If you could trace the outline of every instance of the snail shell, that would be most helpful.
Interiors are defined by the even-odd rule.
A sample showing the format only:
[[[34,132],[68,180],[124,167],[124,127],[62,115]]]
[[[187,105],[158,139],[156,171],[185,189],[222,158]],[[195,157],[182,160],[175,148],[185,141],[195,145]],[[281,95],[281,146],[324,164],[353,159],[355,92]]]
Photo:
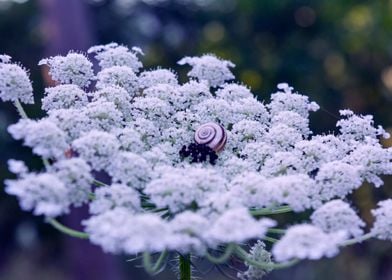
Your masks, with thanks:
[[[227,134],[225,130],[221,125],[211,122],[204,124],[199,127],[198,128],[195,133],[195,141],[199,144],[204,144],[206,145],[216,152],[220,152],[224,147],[227,141]]]

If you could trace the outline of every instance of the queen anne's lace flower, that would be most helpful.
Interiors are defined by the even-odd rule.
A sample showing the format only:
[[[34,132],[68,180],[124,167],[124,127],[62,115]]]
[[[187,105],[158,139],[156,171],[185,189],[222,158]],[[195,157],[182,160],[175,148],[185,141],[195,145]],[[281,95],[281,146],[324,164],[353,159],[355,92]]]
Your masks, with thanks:
[[[362,181],[360,177],[359,169],[357,166],[353,166],[340,161],[333,161],[324,164],[320,168],[315,178],[317,184],[315,189],[320,199],[326,201],[336,197],[343,198],[357,188],[360,187]]]
[[[45,89],[45,96],[42,100],[42,109],[46,111],[58,109],[64,109],[75,108],[79,109],[87,105],[88,101],[86,93],[76,85],[57,85],[59,86]]]
[[[115,253],[119,253],[123,252],[129,254],[134,254],[145,251],[154,252],[162,251],[167,248],[170,235],[169,227],[160,217],[153,214],[147,214],[133,215],[133,211],[128,210],[120,207],[92,217],[83,223],[92,243],[99,245],[107,252]]]
[[[91,121],[86,114],[84,110],[74,109],[60,109],[56,110],[52,110],[48,112],[49,115],[47,119],[54,123],[59,128],[64,131],[67,141],[71,141],[80,137],[84,133],[88,132],[92,129],[91,125]]]
[[[329,234],[325,233],[317,227],[311,225],[303,224],[301,225],[297,225],[290,227],[280,241],[277,242],[273,247],[272,252],[274,257],[279,263],[293,259],[309,259],[314,260],[322,258],[323,256],[328,257],[334,257],[339,251],[338,247],[345,238],[345,232],[338,232]]]
[[[119,152],[112,160],[110,164],[107,168],[109,175],[111,175],[113,181],[128,185],[136,189],[140,189],[144,188],[145,183],[148,182],[151,176],[151,169],[149,165],[145,159],[138,155],[130,152]]]
[[[83,159],[79,158],[73,158],[69,159],[65,159],[57,162],[51,167],[51,173],[55,174],[64,184],[68,190],[68,200],[76,206],[79,206],[88,201],[91,190],[91,186],[93,182],[93,178],[91,174],[91,168]]]
[[[372,139],[376,139],[380,135],[388,139],[389,135],[381,126],[375,127],[374,126],[373,116],[369,115],[363,116],[355,115],[352,111],[348,110],[341,110],[340,113],[345,118],[338,121],[336,125],[339,129],[341,134],[340,137],[346,141],[357,141],[366,142]]]
[[[177,77],[176,74],[169,70],[165,69],[157,69],[155,70],[145,71],[140,74],[139,80],[139,84],[141,88],[147,88],[161,84],[166,84],[176,86],[178,85]]]
[[[178,88],[180,95],[184,97],[182,98],[180,102],[184,104],[179,108],[186,109],[192,107],[198,104],[207,99],[212,98],[212,95],[209,89],[208,85],[205,81],[201,81],[197,82],[197,81],[192,80],[182,85]]]
[[[185,211],[175,216],[173,220],[170,221],[169,226],[173,233],[173,237],[169,239],[169,243],[168,247],[173,250],[178,250],[181,252],[194,252],[198,254],[202,254],[207,249],[207,245],[204,240],[206,233],[210,227],[209,220],[203,216],[189,211]]]
[[[33,89],[27,72],[24,68],[16,64],[9,63],[12,57],[2,55],[0,61],[0,99],[3,101],[16,101],[18,100],[24,103],[30,104],[34,103],[33,93]]]
[[[234,76],[231,72],[229,68],[236,66],[232,62],[220,59],[213,55],[204,55],[201,57],[186,57],[177,62],[181,65],[188,64],[192,66],[192,70],[188,74],[188,76],[196,78],[200,81],[204,80],[208,81],[210,86],[215,87],[224,83],[225,81],[234,79]]]
[[[270,127],[269,131],[264,135],[264,141],[280,150],[291,150],[297,142],[303,140],[303,138],[301,132],[296,129],[292,127],[290,127],[284,124],[277,124],[277,125]]]
[[[127,47],[119,45],[116,43],[110,43],[106,45],[100,45],[89,48],[88,53],[96,53],[95,57],[99,62],[100,67],[105,68],[109,68],[113,66],[126,66],[131,68],[134,72],[138,72],[139,69],[143,66],[138,57],[138,55],[144,55],[141,49],[137,47],[133,47],[130,51]]]
[[[265,125],[269,120],[270,116],[263,103],[259,102],[256,98],[252,97],[248,97],[246,98],[242,98],[232,102],[229,102],[232,112],[233,116],[232,117],[235,123],[244,119],[257,121]]]
[[[73,141],[72,146],[75,151],[91,165],[93,169],[97,170],[101,170],[108,167],[112,161],[112,157],[117,154],[120,145],[116,137],[111,134],[104,132],[94,130]]]
[[[122,126],[123,118],[122,113],[118,110],[113,102],[102,100],[97,100],[97,101],[89,103],[84,110],[84,114],[85,113],[90,122],[89,127],[93,129],[108,131],[114,128]]]
[[[44,59],[39,62],[39,65],[49,65],[49,73],[52,79],[62,84],[73,84],[77,85],[81,87],[86,87],[90,85],[91,81],[95,78],[92,67],[92,63],[82,54],[73,52],[69,52],[66,56],[56,56]]]
[[[123,117],[128,118],[131,113],[131,106],[132,98],[126,90],[120,87],[116,86],[112,87],[106,87],[94,92],[90,94],[92,98],[92,101],[105,101],[112,102],[118,110],[122,113]]]
[[[141,208],[141,204],[138,192],[131,187],[121,184],[114,184],[107,187],[102,187],[96,190],[94,194],[95,195],[94,199],[91,203],[89,209],[91,214],[100,214],[116,208],[125,208],[130,211],[136,212],[140,212]]]
[[[293,93],[293,88],[284,83],[278,85],[278,88],[282,91],[279,91],[271,95],[271,102],[268,106],[272,114],[275,115],[283,111],[293,111],[297,113],[307,119],[309,115],[309,111],[317,111],[320,107],[314,102],[309,102],[308,97],[297,93]]]
[[[363,228],[366,224],[360,219],[353,209],[350,208],[349,204],[344,202],[341,200],[333,200],[328,202],[316,210],[311,216],[312,223],[327,233],[331,233],[339,231],[346,231],[350,235],[356,237],[363,234],[362,226]]]
[[[220,88],[216,91],[216,97],[224,99],[228,101],[235,101],[246,98],[253,98],[253,94],[251,92],[246,86],[234,83],[229,83],[225,84]]]
[[[35,215],[43,215],[53,217],[68,213],[69,209],[69,204],[68,195],[69,191],[66,185],[56,176],[56,175],[45,173],[40,174],[29,174],[17,180],[5,180],[6,187],[5,190],[8,194],[14,195],[18,197],[21,208],[27,211],[33,210]]]
[[[159,207],[168,207],[173,213],[184,209],[195,203],[195,205],[202,204],[207,197],[209,193],[214,192],[224,191],[226,187],[226,180],[214,171],[197,167],[190,167],[179,169],[170,168],[158,178],[151,181],[145,188],[145,193],[149,195],[152,202],[156,204]]]
[[[382,179],[376,174],[392,174],[392,148],[384,149],[379,145],[359,145],[351,154],[344,158],[344,162],[345,161],[353,165],[357,165],[361,167],[360,169],[362,178],[373,184],[377,187],[380,187],[383,183]]]
[[[69,146],[66,141],[66,137],[65,133],[52,122],[48,119],[44,119],[36,121],[21,119],[19,122],[13,125],[9,126],[8,130],[14,138],[19,140],[23,139],[25,145],[32,148],[34,153],[45,158],[63,158],[65,152]]]
[[[276,225],[276,222],[272,220],[267,218],[261,219],[257,221],[253,219],[246,208],[234,208],[227,211],[223,214],[214,222],[210,228],[207,233],[207,239],[209,243],[213,246],[223,243],[237,242],[241,242],[248,239],[264,236],[268,228]],[[242,229],[246,228],[246,230]]]
[[[18,178],[6,181],[6,192],[17,197],[23,209],[32,210],[34,214],[55,217],[83,204],[88,204],[90,212],[83,224],[91,242],[100,246],[107,252],[132,254],[161,252],[165,250],[188,254],[220,256],[224,247],[244,245],[252,239],[268,239],[280,229],[269,229],[277,223],[261,216],[285,212],[309,212],[312,225],[306,224],[289,226],[286,233],[273,247],[272,252],[276,261],[282,262],[294,259],[318,259],[324,256],[330,257],[338,253],[338,246],[345,245],[373,236],[392,240],[391,201],[387,200],[379,204],[379,208],[373,211],[376,220],[370,234],[363,234],[364,224],[344,200],[365,181],[381,187],[383,174],[392,174],[392,148],[382,148],[378,138],[388,136],[382,127],[375,127],[371,116],[356,115],[348,110],[342,111],[337,134],[314,135],[309,126],[309,114],[320,107],[285,83],[278,84],[278,91],[271,96],[271,101],[258,100],[245,85],[226,82],[235,78],[229,69],[235,65],[212,55],[184,58],[178,64],[189,64],[192,68],[188,75],[191,79],[181,84],[173,70],[157,68],[150,70],[142,69],[141,50],[113,44],[91,47],[100,68],[95,76],[90,61],[81,54],[72,52],[65,56],[58,56],[42,60],[39,64],[48,64],[51,77],[60,84],[45,90],[42,107],[48,115],[40,120],[23,119],[8,128],[10,133],[44,159],[45,171],[33,173],[21,161],[9,160],[9,169]],[[4,101],[14,101],[22,116],[23,112],[18,100],[29,104],[33,101],[31,84],[24,69],[10,62],[10,58],[3,55],[0,59],[0,98]],[[238,276],[242,279],[260,279],[266,271],[259,268],[276,267],[263,243],[258,242],[247,255],[236,247],[235,251],[250,269]],[[226,141],[222,150],[200,143],[200,137],[195,138],[195,132],[211,121],[208,126],[223,128]],[[261,266],[251,265],[254,261],[261,262]],[[349,235],[357,239],[347,241]]]
[[[139,87],[138,79],[132,68],[125,66],[113,66],[113,67],[102,69],[97,75],[97,80],[98,80],[96,85],[97,89],[103,89],[107,87],[114,86],[122,87],[129,93],[132,98],[138,93]]]
[[[377,238],[385,240],[392,240],[392,199],[388,199],[378,203],[378,208],[372,211],[373,216],[375,217],[375,221],[371,231]]]

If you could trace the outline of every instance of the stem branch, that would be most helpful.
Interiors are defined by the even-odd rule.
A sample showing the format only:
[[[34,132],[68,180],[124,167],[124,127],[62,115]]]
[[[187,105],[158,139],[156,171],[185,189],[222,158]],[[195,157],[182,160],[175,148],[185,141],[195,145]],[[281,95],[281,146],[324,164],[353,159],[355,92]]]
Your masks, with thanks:
[[[89,237],[89,235],[87,233],[71,229],[72,228],[67,227],[56,220],[54,219],[48,219],[48,221],[53,227],[62,232],[70,236],[82,239],[88,239]]]
[[[251,215],[256,216],[270,215],[286,213],[288,212],[292,212],[292,209],[288,206],[283,206],[272,209],[268,208],[254,209],[250,210]]]
[[[207,252],[205,253],[205,257],[211,262],[215,264],[220,264],[226,262],[231,256],[234,251],[235,247],[235,245],[233,244],[229,244],[225,249],[224,253],[221,256],[217,257],[213,256]]]
[[[151,258],[151,254],[148,252],[144,252],[143,255],[143,265],[145,269],[149,274],[154,275],[160,272],[162,265],[162,263],[166,258],[168,254],[167,251],[163,251],[160,255],[155,263],[156,264],[152,264]]]
[[[28,117],[24,109],[23,108],[23,107],[19,100],[17,100],[19,99],[15,100],[14,105],[16,108],[18,112],[21,117],[21,118],[26,119],[28,119]]]
[[[363,235],[356,238],[350,239],[345,241],[340,245],[343,246],[347,246],[352,245],[358,243],[360,243],[364,241],[374,237],[374,233],[370,232],[368,233]]]
[[[191,280],[192,276],[191,266],[190,255],[179,255],[179,260],[180,280]]]

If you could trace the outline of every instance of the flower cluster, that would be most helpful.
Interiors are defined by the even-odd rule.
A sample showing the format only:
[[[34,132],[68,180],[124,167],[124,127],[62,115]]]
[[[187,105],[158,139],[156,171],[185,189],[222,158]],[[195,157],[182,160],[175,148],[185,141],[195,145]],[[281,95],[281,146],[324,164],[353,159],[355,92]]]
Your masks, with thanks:
[[[258,100],[245,85],[230,81],[235,78],[231,71],[235,64],[212,55],[183,58],[178,64],[190,64],[189,81],[181,84],[173,70],[157,68],[150,70],[144,69],[139,57],[144,53],[138,48],[131,49],[114,43],[90,48],[100,67],[99,73],[93,73],[93,64],[83,54],[72,52],[65,56],[55,56],[39,62],[49,66],[49,73],[58,84],[46,90],[41,105],[47,116],[34,120],[24,118],[7,128],[10,134],[44,159],[45,171],[30,171],[22,161],[9,160],[9,168],[18,178],[6,181],[6,192],[17,197],[23,209],[52,218],[68,213],[72,207],[89,204],[90,217],[82,222],[90,241],[101,246],[106,252],[132,254],[171,251],[204,256],[224,248],[242,258],[248,267],[247,271],[238,275],[242,279],[260,279],[264,274],[283,263],[301,259],[316,259],[337,255],[340,246],[350,243],[349,237],[363,239],[367,236],[391,240],[392,233],[391,200],[381,202],[378,209],[373,211],[376,221],[370,233],[364,236],[364,223],[345,199],[366,181],[378,187],[384,183],[379,175],[392,174],[392,150],[381,147],[378,137],[390,137],[381,126],[375,127],[371,116],[357,115],[348,110],[341,111],[342,119],[337,122],[338,133],[314,135],[309,126],[309,115],[320,107],[285,83],[281,83],[269,101]],[[3,55],[0,59],[0,98],[4,101],[32,103],[31,85],[25,70]],[[313,213],[309,220],[283,230],[274,228],[277,223],[264,215],[287,212],[301,212],[306,210]],[[248,255],[239,245],[254,239],[271,240],[269,234],[275,230],[284,234],[273,246],[269,253],[263,242],[256,243]],[[208,138],[211,131],[223,137],[205,144],[203,137]],[[195,137],[196,130],[206,124],[210,127]]]

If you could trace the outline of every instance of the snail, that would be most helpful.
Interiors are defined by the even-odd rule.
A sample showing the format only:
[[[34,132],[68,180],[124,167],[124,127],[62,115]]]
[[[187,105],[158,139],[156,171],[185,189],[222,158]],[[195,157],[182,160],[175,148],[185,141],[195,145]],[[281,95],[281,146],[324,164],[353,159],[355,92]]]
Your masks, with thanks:
[[[227,134],[225,130],[221,125],[211,122],[204,124],[197,128],[194,138],[197,144],[207,145],[210,148],[217,153],[223,150],[224,147],[227,141]]]
[[[190,157],[191,162],[194,163],[209,161],[213,166],[218,158],[217,153],[222,151],[227,141],[227,134],[224,128],[220,125],[215,123],[210,122],[200,126],[195,133],[194,139],[196,143],[192,143],[187,146],[185,144],[182,148],[179,153],[182,159]]]

